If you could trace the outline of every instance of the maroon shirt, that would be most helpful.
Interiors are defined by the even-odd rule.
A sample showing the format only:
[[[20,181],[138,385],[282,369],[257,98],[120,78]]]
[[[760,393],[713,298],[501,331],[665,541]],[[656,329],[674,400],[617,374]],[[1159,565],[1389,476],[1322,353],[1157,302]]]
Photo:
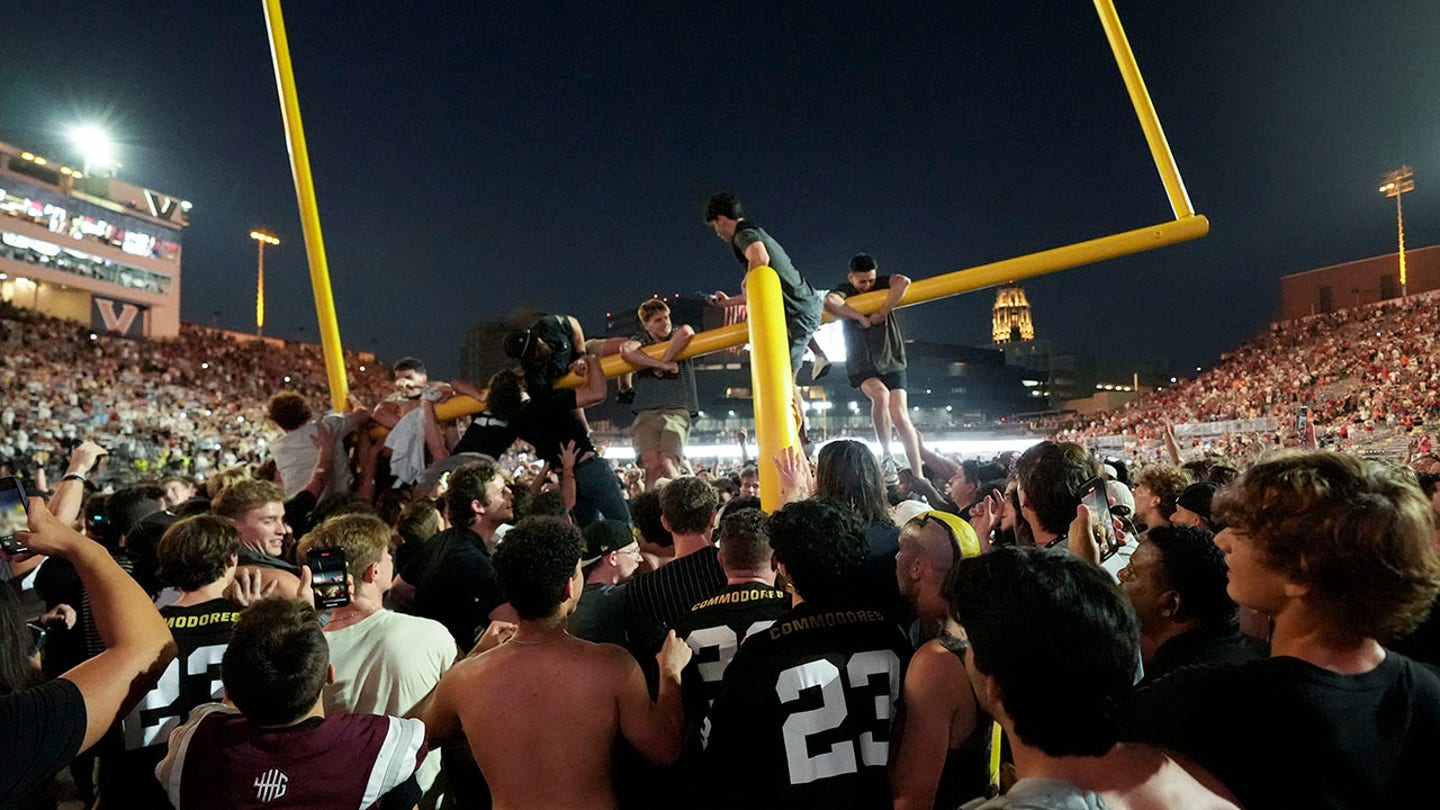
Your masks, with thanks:
[[[189,721],[172,733],[167,755],[155,772],[176,808],[265,808],[270,807],[367,810],[378,806],[381,797],[410,778],[426,754],[425,729],[421,720],[347,714],[309,720],[287,728],[259,728],[235,711],[219,704],[207,704],[192,710]]]

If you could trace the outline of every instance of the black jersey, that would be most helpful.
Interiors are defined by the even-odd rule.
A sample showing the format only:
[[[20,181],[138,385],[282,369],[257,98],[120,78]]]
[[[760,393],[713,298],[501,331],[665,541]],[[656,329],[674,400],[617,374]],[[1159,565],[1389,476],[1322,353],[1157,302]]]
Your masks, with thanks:
[[[674,627],[677,636],[691,647],[693,655],[682,677],[688,741],[693,745],[700,745],[709,732],[704,717],[719,690],[724,673],[743,641],[750,636],[769,628],[775,620],[789,609],[791,599],[785,591],[760,583],[730,585],[720,593],[695,605],[690,612],[677,620]]]
[[[710,713],[711,728],[705,754],[709,773],[747,773],[750,796],[764,796],[775,807],[880,807],[890,802],[886,768],[889,757],[891,723],[897,711],[905,667],[913,650],[902,632],[878,610],[823,607],[805,603],[781,616],[768,628],[750,636],[733,657]]]
[[[170,732],[185,721],[190,711],[201,704],[219,701],[223,696],[221,661],[243,606],[225,599],[215,599],[198,605],[183,607],[168,606],[159,610],[170,629],[178,649],[176,658],[169,664],[155,686],[144,696],[136,707],[111,730],[101,751],[99,791],[105,807],[163,808],[170,806],[164,790],[154,775],[155,767],[164,756]]]

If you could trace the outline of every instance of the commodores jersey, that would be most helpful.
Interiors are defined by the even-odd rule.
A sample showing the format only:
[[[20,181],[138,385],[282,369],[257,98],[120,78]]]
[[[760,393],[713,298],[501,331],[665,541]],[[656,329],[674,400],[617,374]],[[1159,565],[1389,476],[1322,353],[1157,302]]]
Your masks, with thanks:
[[[690,612],[676,621],[674,628],[678,637],[691,647],[694,654],[681,679],[686,713],[687,741],[692,747],[702,744],[708,728],[704,718],[719,689],[726,669],[743,641],[751,635],[769,628],[777,618],[790,608],[790,597],[785,591],[760,583],[729,585],[724,591],[695,605]]]
[[[750,636],[734,655],[710,712],[711,729],[705,755],[708,773],[747,773],[747,796],[765,796],[775,807],[857,807],[888,806],[890,798],[886,775],[892,721],[898,709],[904,670],[912,651],[905,635],[878,610],[819,607],[807,602],[779,617],[770,627]]]
[[[170,732],[184,721],[189,712],[199,705],[219,700],[223,695],[220,666],[242,606],[225,599],[218,599],[187,607],[170,606],[160,609],[179,650],[156,684],[118,725],[112,729],[101,752],[99,791],[106,807],[164,808],[170,806],[163,789],[154,776],[154,769],[164,755]]]

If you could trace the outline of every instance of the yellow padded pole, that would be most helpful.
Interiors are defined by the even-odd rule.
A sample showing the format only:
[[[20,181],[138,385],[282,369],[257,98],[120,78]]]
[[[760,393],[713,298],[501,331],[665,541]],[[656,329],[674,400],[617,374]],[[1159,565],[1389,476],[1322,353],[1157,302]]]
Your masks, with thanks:
[[[1181,218],[1194,216],[1195,212],[1186,190],[1178,168],[1131,48],[1120,21],[1112,0],[1094,0],[1095,6],[1153,158],[1160,175],[1175,216]]]
[[[756,462],[760,480],[762,509],[772,511],[779,508],[781,495],[776,459],[781,450],[798,445],[798,435],[792,409],[793,395],[793,379],[781,288],[777,273],[767,265],[752,269],[747,275],[745,285],[749,318],[750,365],[756,429],[757,455]]]
[[[323,352],[333,409],[341,413],[348,409],[348,383],[315,192],[280,0],[265,0],[264,9],[288,149],[300,212]]]

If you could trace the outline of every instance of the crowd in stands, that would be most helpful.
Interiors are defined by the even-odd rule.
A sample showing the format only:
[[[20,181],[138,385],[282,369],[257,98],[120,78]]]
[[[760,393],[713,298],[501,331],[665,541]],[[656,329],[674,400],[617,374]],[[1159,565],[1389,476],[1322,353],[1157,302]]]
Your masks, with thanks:
[[[1440,319],[1436,306],[1440,293],[1430,292],[1272,325],[1267,332],[1222,357],[1219,364],[1195,377],[1153,392],[1060,435],[1085,444],[1099,437],[1122,436],[1129,452],[1150,461],[1164,456],[1166,425],[1258,420],[1266,424],[1261,441],[1281,444],[1298,432],[1299,409],[1304,408],[1321,444],[1358,452],[1372,451],[1403,458],[1411,440],[1429,442],[1422,429],[1440,418],[1440,354],[1435,341]],[[1182,452],[1198,454],[1212,450],[1220,455],[1253,454],[1256,438],[1246,430],[1181,440]]]
[[[28,474],[40,468],[58,469],[71,448],[86,438],[102,444],[111,451],[107,464],[116,474],[200,476],[241,463],[261,463],[266,457],[265,442],[276,430],[265,422],[265,401],[274,391],[290,387],[313,401],[323,401],[325,377],[323,359],[315,346],[288,344],[282,352],[264,341],[242,342],[215,330],[184,324],[176,339],[136,341],[95,332],[84,325],[0,303],[0,389],[6,393],[0,405],[0,465]],[[353,398],[372,405],[390,391],[387,370],[349,354],[346,359]]]
[[[187,327],[177,341],[127,342],[29,313],[3,312],[5,406],[0,441],[14,466],[47,466],[0,566],[0,807],[55,808],[61,788],[98,807],[579,807],[1228,808],[1425,806],[1433,792],[1429,767],[1440,740],[1440,638],[1431,609],[1440,593],[1436,460],[1418,453],[1413,466],[1320,447],[1349,425],[1422,423],[1436,405],[1432,314],[1413,301],[1278,326],[1196,381],[1152,396],[1079,432],[986,460],[948,458],[928,450],[901,474],[859,441],[841,439],[774,459],[779,498],[763,510],[757,469],[615,469],[593,444],[583,408],[613,394],[589,342],[555,323],[579,361],[532,380],[530,368],[502,370],[486,382],[437,384],[413,357],[354,376],[367,407],[324,413],[319,358]],[[1173,421],[1289,416],[1302,403],[1314,418],[1297,436],[1213,446],[1210,453],[1112,458],[1072,441],[1120,431],[1162,444]],[[436,406],[457,395],[485,401],[464,432],[438,421]],[[583,378],[575,390],[548,387],[567,370]]]

